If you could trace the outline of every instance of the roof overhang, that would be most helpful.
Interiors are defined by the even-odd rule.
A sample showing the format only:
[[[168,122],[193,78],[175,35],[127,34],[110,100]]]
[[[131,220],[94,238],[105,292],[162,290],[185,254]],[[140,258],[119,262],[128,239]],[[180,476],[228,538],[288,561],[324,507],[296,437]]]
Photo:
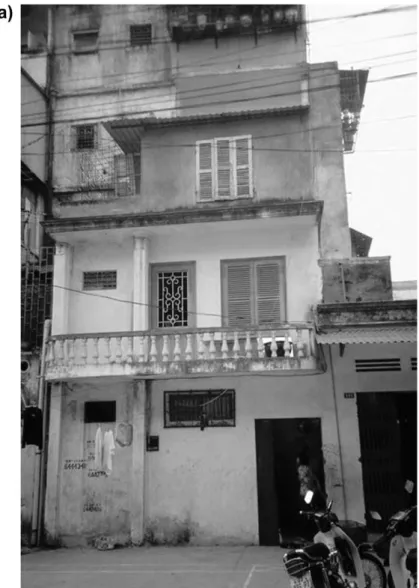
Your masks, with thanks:
[[[320,333],[316,334],[316,339],[319,344],[325,344],[329,345],[338,344],[373,344],[396,343],[417,343],[417,328],[414,326],[383,326],[381,327],[372,327],[360,328],[352,327],[336,330],[325,333]]]
[[[125,153],[136,153],[141,140],[146,132],[154,129],[169,128],[200,124],[201,125],[217,122],[229,122],[243,120],[257,119],[274,116],[283,116],[295,114],[306,111],[309,107],[308,103],[292,106],[284,106],[284,107],[214,113],[212,114],[196,114],[184,116],[160,117],[162,118],[152,117],[118,119],[106,121],[102,123],[106,130]]]

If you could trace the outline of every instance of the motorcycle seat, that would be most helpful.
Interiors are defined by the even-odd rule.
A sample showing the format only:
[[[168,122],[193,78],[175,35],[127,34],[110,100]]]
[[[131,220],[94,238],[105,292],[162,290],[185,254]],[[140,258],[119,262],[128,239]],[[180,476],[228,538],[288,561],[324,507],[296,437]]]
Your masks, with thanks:
[[[406,559],[406,564],[405,564],[408,571],[413,575],[415,575],[417,571],[417,549],[415,548],[416,549],[411,549],[408,553]]]

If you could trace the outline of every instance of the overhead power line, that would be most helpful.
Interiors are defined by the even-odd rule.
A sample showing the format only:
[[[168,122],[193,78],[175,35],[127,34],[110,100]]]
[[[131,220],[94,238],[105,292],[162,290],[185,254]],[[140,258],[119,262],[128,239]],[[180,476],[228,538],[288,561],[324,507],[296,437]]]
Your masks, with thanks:
[[[297,92],[276,93],[268,95],[253,97],[245,97],[240,99],[219,101],[212,101],[206,104],[201,103],[185,105],[181,105],[176,108],[170,107],[157,109],[153,109],[153,116],[157,113],[186,110],[197,108],[203,109],[209,106],[217,106],[221,105],[253,102],[262,98],[277,98],[296,95],[301,95],[302,91],[298,90]],[[120,115],[102,115],[73,119],[75,118],[55,120],[55,124],[61,124],[79,122],[86,122],[101,121],[105,122],[110,119],[120,120],[122,122],[129,120],[135,116],[143,116],[146,114],[144,111],[128,112],[124,117]],[[387,81],[412,77],[417,75],[416,72],[407,72],[407,73],[389,76],[370,81],[369,84]],[[338,84],[333,84],[326,86],[320,86],[317,88],[311,88],[306,91],[310,94],[326,90],[337,89],[341,86]],[[22,128],[46,125],[46,121],[41,122],[25,123],[21,125]],[[266,85],[265,87],[279,85],[279,83]]]

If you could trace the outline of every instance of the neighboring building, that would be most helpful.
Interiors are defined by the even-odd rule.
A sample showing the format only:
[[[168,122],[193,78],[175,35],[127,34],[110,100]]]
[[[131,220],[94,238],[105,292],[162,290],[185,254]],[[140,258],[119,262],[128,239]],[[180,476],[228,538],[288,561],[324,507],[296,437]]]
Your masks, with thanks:
[[[399,281],[393,282],[393,298],[396,300],[403,300],[412,299],[417,300],[417,280],[411,280],[409,281]]]
[[[45,234],[42,226],[48,207],[48,192],[46,182],[47,158],[47,124],[42,124],[35,128],[22,126],[21,135],[21,402],[22,410],[27,406],[37,406],[39,399],[39,381],[40,359],[44,323],[46,319],[51,318],[52,299],[53,248],[51,239]],[[33,525],[34,507],[37,469],[36,447],[28,446],[21,451],[22,536],[22,540],[30,543]],[[21,107],[22,125],[30,121],[47,121],[47,97],[45,91],[22,66],[21,73]],[[40,62],[38,52],[36,58],[39,67]]]
[[[46,539],[49,543],[80,544],[105,534],[120,542],[278,544],[278,527],[285,533],[293,530],[299,490],[294,485],[297,454],[308,442],[314,465],[340,516],[362,517],[365,508],[361,490],[351,493],[352,484],[362,484],[360,469],[347,468],[359,446],[342,437],[336,379],[322,347],[316,342],[315,307],[336,294],[338,303],[374,300],[379,280],[381,296],[391,301],[391,284],[384,260],[368,257],[369,244],[349,231],[342,153],[352,151],[367,80],[367,71],[339,71],[336,63],[308,64],[304,6],[210,7],[62,5],[55,8],[54,35],[57,48],[54,67],[54,217],[44,225],[56,242],[52,331],[45,376],[52,385],[45,512]],[[99,463],[96,440],[105,433],[116,437],[114,457],[104,465]],[[325,285],[341,280],[345,288],[324,297]]]

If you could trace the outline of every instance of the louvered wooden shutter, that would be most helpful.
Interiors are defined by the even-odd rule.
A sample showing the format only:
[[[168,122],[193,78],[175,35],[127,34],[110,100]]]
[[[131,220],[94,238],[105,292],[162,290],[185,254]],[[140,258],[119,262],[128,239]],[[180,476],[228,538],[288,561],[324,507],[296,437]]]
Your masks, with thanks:
[[[250,263],[244,263],[242,264],[230,264],[226,265],[226,272],[225,276],[226,282],[226,298],[227,318],[228,326],[233,327],[244,327],[253,324],[252,307],[252,267]]]
[[[251,140],[251,137],[246,137],[242,138],[236,139],[235,144],[235,175],[236,197],[252,196],[251,188],[252,182]]]
[[[213,200],[213,145],[212,141],[197,142],[197,183],[198,195],[200,200]]]
[[[281,321],[281,268],[279,262],[256,262],[256,321],[258,325],[268,325],[271,323]]]
[[[134,161],[134,157],[131,153],[127,155],[118,155],[114,157],[115,180],[115,192],[117,196],[122,197],[134,195],[135,191]]]
[[[221,139],[216,141],[215,145],[216,157],[216,192],[217,198],[229,198],[234,195],[232,177],[231,145],[231,141],[228,139]]]

